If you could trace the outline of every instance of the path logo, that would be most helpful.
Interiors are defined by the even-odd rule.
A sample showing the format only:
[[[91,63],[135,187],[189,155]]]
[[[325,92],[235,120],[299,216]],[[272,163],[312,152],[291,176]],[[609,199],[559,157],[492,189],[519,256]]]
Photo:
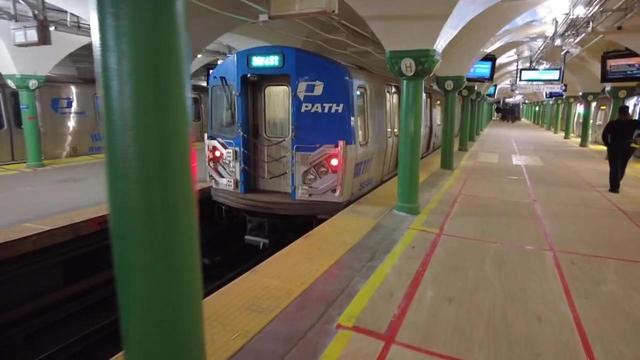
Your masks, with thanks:
[[[311,82],[299,82],[296,93],[302,102],[301,112],[334,113],[342,113],[345,104],[331,103],[314,103],[304,102],[305,97],[312,96],[316,97],[323,95],[324,83],[320,81],[313,81]]]
[[[86,112],[81,110],[73,110],[74,106],[74,99],[71,97],[55,97],[51,99],[51,108],[56,114],[63,115],[71,115],[82,116],[86,115]]]

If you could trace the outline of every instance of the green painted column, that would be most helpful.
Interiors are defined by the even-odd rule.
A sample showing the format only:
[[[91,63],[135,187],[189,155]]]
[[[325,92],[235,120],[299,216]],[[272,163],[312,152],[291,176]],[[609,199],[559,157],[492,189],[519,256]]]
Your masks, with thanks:
[[[582,123],[581,136],[580,147],[588,147],[590,142],[591,122],[591,103],[596,100],[599,93],[594,92],[592,93],[582,93],[581,97],[584,103],[584,107]]]
[[[538,104],[537,125],[542,128],[543,126],[544,128],[544,103],[540,102],[538,102]]]
[[[565,125],[564,135],[564,139],[571,139],[573,130],[573,120],[572,122],[573,116],[572,112],[573,110],[573,105],[577,99],[574,97],[565,97],[564,115]]]
[[[463,88],[466,83],[466,76],[438,76],[436,80],[439,89],[443,91],[445,96],[444,103],[444,117],[442,135],[441,164],[441,169],[450,170],[454,170],[454,156],[455,150],[454,146],[455,130],[455,119],[457,100],[457,93]]]
[[[625,99],[629,96],[635,92],[635,88],[631,87],[611,87],[607,89],[607,94],[612,98],[612,102],[609,121],[616,120],[618,115],[617,112],[619,107],[624,104]]]
[[[195,197],[190,171],[189,112],[188,106],[190,53],[187,30],[185,1],[99,0],[97,4],[100,37],[102,94],[106,136],[106,159],[110,215],[110,232],[124,353],[127,360],[150,359],[178,359],[201,360],[205,358],[202,304],[203,291]]]
[[[551,131],[552,127],[554,110],[553,103],[552,101],[547,101],[546,106],[546,117],[545,122],[546,120],[545,126],[546,130],[547,130]]]
[[[477,118],[476,107],[477,97],[479,93],[480,92],[476,90],[475,92],[470,92],[470,120],[469,141],[471,142],[475,142],[476,138],[476,130],[475,132]]]
[[[483,94],[479,93],[475,96],[477,97],[475,111],[476,115],[475,128],[475,134],[476,138],[480,136],[481,132],[481,124],[483,120],[482,113]]]
[[[458,151],[468,151],[469,147],[469,141],[471,121],[471,96],[476,92],[475,86],[467,86],[459,92],[463,99],[463,109],[461,122],[460,129],[459,140],[459,144]]]
[[[3,76],[9,86],[17,90],[19,95],[24,142],[25,146],[26,164],[27,168],[39,168],[44,166],[42,152],[41,137],[41,133],[36,104],[35,91],[44,84],[45,77],[39,75],[9,74]]]
[[[400,130],[398,165],[397,198],[396,210],[409,214],[419,214],[418,196],[419,178],[420,142],[423,107],[424,79],[432,73],[440,60],[440,55],[436,50],[430,49],[423,50],[411,50],[391,51],[387,52],[387,64],[390,71],[401,79]]]
[[[562,101],[561,99],[557,99],[554,101],[555,105],[554,124],[554,134],[559,134],[561,125],[562,115],[561,109],[562,107]]]

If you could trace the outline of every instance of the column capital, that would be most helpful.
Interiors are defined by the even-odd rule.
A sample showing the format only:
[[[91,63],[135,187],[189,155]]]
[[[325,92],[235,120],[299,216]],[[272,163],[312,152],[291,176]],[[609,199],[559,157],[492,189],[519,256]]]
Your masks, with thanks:
[[[628,97],[633,95],[636,89],[633,87],[609,87],[606,91],[609,96],[614,99],[624,99]]]
[[[17,74],[4,74],[3,76],[7,84],[12,88],[18,90],[35,90],[43,85],[45,81],[45,76],[41,75]]]
[[[428,76],[431,75],[439,63],[441,58],[440,53],[434,49],[418,49],[414,50],[398,50],[388,51],[386,55],[388,70],[401,79],[423,79]]]
[[[460,89],[460,94],[463,98],[472,97],[475,95],[476,91],[477,91],[475,85],[466,85],[461,91]]]
[[[436,81],[438,88],[444,92],[457,92],[461,90],[465,86],[466,82],[466,76],[437,76]]]
[[[581,100],[589,102],[596,101],[600,93],[596,92],[585,92],[580,94]]]

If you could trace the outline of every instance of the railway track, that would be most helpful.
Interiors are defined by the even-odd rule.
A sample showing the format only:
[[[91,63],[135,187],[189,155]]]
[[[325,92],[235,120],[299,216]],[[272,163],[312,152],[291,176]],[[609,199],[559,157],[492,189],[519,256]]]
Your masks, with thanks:
[[[117,306],[109,243],[109,229],[104,227],[92,233],[14,258],[0,261],[0,315],[0,359],[107,359],[121,351]],[[263,250],[243,242],[245,225],[236,219],[224,222],[212,220],[219,219],[220,206],[201,196],[200,207],[202,249],[202,262],[204,295],[208,296],[269,257],[313,227],[313,222],[303,221],[298,223],[280,240]]]

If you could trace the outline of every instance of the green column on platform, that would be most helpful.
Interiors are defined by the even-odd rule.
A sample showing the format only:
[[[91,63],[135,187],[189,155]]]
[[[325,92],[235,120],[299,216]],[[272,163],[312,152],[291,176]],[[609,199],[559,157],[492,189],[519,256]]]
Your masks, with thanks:
[[[588,147],[590,142],[591,122],[591,102],[595,101],[599,93],[582,93],[581,97],[584,103],[583,117],[582,122],[581,136],[580,147]]]
[[[477,100],[476,101],[476,106],[475,110],[476,114],[475,129],[475,134],[476,138],[480,135],[481,131],[481,124],[483,120],[482,117],[482,111],[481,113],[483,99],[483,95],[479,92],[476,96]]]
[[[476,90],[475,92],[470,92],[470,120],[469,141],[471,142],[475,142],[476,138],[476,132],[475,130],[477,118],[476,107],[477,97],[479,93],[480,92]]]
[[[18,91],[20,104],[23,134],[25,147],[26,161],[27,168],[37,168],[45,166],[42,159],[41,131],[38,117],[38,113],[36,105],[35,90],[42,86],[45,80],[45,76],[35,75],[13,74],[6,74],[4,77],[8,85]]]
[[[547,101],[546,106],[546,121],[545,126],[546,130],[551,130],[552,126],[553,115],[554,111],[553,106],[553,102],[551,101]]]
[[[468,151],[469,147],[469,140],[471,121],[471,102],[472,104],[471,96],[476,92],[475,86],[467,86],[459,92],[463,99],[463,106],[462,117],[460,126],[459,143],[458,151]]]
[[[387,52],[387,64],[390,71],[401,79],[400,130],[398,165],[397,198],[396,210],[409,214],[419,214],[418,195],[419,177],[420,142],[423,107],[424,79],[431,74],[440,60],[440,55],[436,50],[430,49],[423,50],[403,50]]]
[[[561,111],[562,105],[562,99],[557,99],[554,101],[555,103],[554,126],[554,134],[558,134],[560,131],[562,115]]]
[[[100,38],[103,111],[105,116],[106,158],[111,242],[124,353],[127,360],[150,359],[176,359],[203,360],[205,356],[202,303],[203,293],[195,194],[192,184],[190,167],[189,114],[188,102],[190,54],[185,1],[99,0],[97,4]]]
[[[544,119],[545,107],[545,103],[541,102],[539,102],[538,105],[538,126],[542,128],[544,127]]]
[[[443,91],[445,96],[444,103],[444,118],[442,130],[441,168],[447,170],[454,170],[454,156],[455,150],[454,146],[455,130],[455,118],[457,102],[457,93],[464,87],[466,80],[466,76],[438,76],[436,80],[439,89]]]
[[[618,108],[624,104],[624,100],[629,96],[635,92],[635,88],[631,87],[611,87],[607,90],[607,94],[612,98],[612,102],[609,121],[616,120],[618,116]]]
[[[564,134],[564,139],[571,139],[573,128],[572,130],[573,124],[572,117],[573,103],[577,100],[573,97],[565,97],[564,112],[565,127]]]

